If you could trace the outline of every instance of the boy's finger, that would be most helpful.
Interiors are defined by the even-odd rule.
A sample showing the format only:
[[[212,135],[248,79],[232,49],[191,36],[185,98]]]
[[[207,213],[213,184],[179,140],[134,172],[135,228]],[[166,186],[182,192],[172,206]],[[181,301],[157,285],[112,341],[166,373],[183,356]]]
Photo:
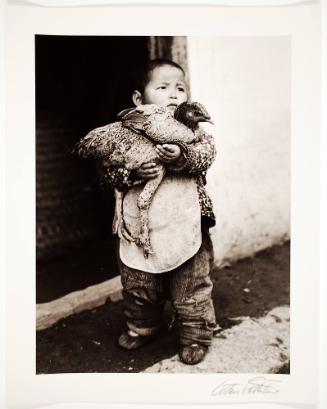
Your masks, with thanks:
[[[156,150],[159,157],[160,156],[162,158],[170,158],[172,154],[172,153],[166,150],[157,148]]]
[[[156,145],[155,149],[157,153],[161,153],[165,152],[165,151],[161,145]]]
[[[166,154],[166,153],[170,152],[170,150],[166,148],[165,149],[165,145],[158,145],[156,146],[157,152],[161,152],[162,154]]]
[[[156,167],[156,164],[153,162],[147,162],[149,163],[145,163],[141,165],[141,168],[144,169],[150,169]]]
[[[147,169],[142,172],[143,173],[148,175],[151,174],[157,173],[159,172],[158,168],[154,168],[152,169]]]
[[[147,174],[149,173],[146,174],[143,174],[142,177],[146,179],[151,179],[156,177],[159,176],[159,172],[156,172],[152,173]]]
[[[166,152],[173,153],[175,152],[175,146],[170,144],[165,144],[161,146],[165,149]]]
[[[167,157],[166,153],[160,152],[158,151],[157,153],[160,158],[166,158]]]
[[[174,156],[166,154],[167,155],[162,155],[161,154],[160,159],[165,161],[169,161],[174,158]]]

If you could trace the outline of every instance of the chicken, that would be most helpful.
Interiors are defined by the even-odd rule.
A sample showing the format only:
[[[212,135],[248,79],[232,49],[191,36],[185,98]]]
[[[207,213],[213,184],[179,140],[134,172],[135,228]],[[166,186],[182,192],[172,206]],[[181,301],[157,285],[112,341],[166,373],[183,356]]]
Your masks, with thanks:
[[[198,126],[199,122],[211,122],[211,118],[205,108],[198,102],[189,103],[185,102],[178,106],[174,114],[167,108],[152,104],[142,105],[124,110],[118,114],[119,121],[110,124],[93,130],[78,143],[74,150],[82,157],[104,159],[112,166],[124,166],[129,170],[138,169],[144,162],[155,161],[160,167],[160,171],[157,177],[146,182],[143,190],[139,195],[137,203],[140,214],[141,229],[139,237],[132,237],[124,226],[122,211],[123,194],[115,188],[116,206],[116,217],[113,223],[113,230],[122,238],[131,241],[142,247],[146,258],[152,251],[148,223],[148,211],[154,194],[161,182],[165,174],[165,167],[159,160],[155,150],[155,144],[176,144],[183,148],[187,149],[187,145],[197,140],[194,132]]]

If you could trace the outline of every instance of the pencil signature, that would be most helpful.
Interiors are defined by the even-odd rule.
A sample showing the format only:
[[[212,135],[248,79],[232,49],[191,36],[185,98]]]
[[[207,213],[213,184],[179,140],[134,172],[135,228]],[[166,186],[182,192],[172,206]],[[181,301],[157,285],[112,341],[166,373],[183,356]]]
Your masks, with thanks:
[[[223,395],[231,395],[254,394],[275,394],[279,392],[279,384],[283,381],[279,380],[274,380],[268,379],[262,376],[258,376],[250,379],[242,383],[238,382],[234,382],[233,379],[229,379],[221,383],[214,388],[211,393],[212,396]]]

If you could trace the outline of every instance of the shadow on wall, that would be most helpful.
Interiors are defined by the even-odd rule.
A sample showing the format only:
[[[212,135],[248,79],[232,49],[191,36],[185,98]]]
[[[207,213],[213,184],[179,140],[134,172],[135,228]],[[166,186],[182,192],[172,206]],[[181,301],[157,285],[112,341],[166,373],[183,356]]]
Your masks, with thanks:
[[[112,192],[107,189],[101,189],[95,163],[72,157],[70,153],[72,146],[91,129],[114,121],[118,111],[131,105],[131,68],[146,59],[148,54],[147,37],[96,37],[50,36],[37,35],[35,39],[36,95],[36,250],[37,262],[36,303],[49,301],[71,292],[105,280],[118,274],[118,270],[115,255],[115,244],[111,234],[114,200]]]
[[[91,241],[110,238],[110,227],[113,210],[112,193],[100,191],[95,163],[72,157],[69,152],[75,142],[93,128],[112,122],[120,110],[131,105],[131,67],[147,58],[147,37],[95,37],[49,36],[39,36],[35,37],[36,62],[36,174],[37,260],[49,260],[86,246]]]

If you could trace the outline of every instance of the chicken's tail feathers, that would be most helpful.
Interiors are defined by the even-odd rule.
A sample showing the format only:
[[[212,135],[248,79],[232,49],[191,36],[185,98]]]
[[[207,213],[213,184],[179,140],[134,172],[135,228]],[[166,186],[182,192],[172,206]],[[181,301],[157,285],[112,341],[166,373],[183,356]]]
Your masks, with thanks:
[[[73,147],[69,148],[67,152],[68,154],[74,156],[72,157],[76,157],[80,156],[79,151],[80,147],[79,149],[79,142],[73,145]]]
[[[94,132],[96,131],[92,131],[77,143],[73,146],[72,153],[75,155],[85,158],[99,159],[105,157],[110,150],[111,146],[111,142],[110,138],[102,133]]]

